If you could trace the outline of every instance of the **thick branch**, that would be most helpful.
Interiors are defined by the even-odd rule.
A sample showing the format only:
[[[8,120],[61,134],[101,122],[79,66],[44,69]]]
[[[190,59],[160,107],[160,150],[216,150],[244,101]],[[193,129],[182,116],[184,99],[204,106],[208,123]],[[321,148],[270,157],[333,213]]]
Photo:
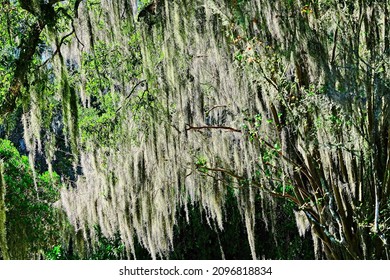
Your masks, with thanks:
[[[80,4],[82,0],[76,0],[75,5],[74,3],[74,8],[75,18],[78,18],[78,9]]]
[[[16,105],[16,99],[20,96],[21,88],[25,84],[28,71],[37,47],[39,40],[40,35],[45,25],[42,21],[38,21],[32,28],[28,37],[24,40],[22,40],[19,47],[20,51],[20,55],[16,62],[16,66],[13,79],[12,79],[8,94],[5,99],[0,106],[0,114],[4,115],[11,112],[15,109]]]
[[[51,0],[47,3],[42,1],[39,6],[31,4],[31,1],[23,0],[19,0],[20,6],[31,14],[37,18],[35,23],[28,32],[25,39],[23,37],[19,46],[20,52],[20,56],[16,61],[14,75],[9,88],[7,95],[0,105],[0,115],[5,115],[13,111],[16,107],[16,100],[20,97],[22,86],[26,83],[27,75],[39,42],[40,35],[45,27],[48,25],[52,25],[55,23],[56,13],[54,10],[53,5],[61,1],[59,0]]]

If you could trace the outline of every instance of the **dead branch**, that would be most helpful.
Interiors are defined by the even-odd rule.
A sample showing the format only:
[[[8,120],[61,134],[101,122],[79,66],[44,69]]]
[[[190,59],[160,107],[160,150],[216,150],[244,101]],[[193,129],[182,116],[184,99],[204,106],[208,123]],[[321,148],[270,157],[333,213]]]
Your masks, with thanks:
[[[207,116],[212,110],[219,108],[225,108],[228,106],[226,105],[216,105],[212,107],[204,113],[206,113]]]
[[[227,130],[235,132],[242,133],[242,131],[238,129],[232,127],[222,126],[192,126],[188,124],[186,126],[186,131],[193,130],[213,129],[218,129]]]

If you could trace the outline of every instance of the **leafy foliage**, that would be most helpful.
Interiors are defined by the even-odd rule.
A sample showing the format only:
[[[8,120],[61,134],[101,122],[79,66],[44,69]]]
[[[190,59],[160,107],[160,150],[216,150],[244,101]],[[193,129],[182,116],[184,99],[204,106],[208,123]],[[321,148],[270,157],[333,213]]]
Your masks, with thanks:
[[[55,244],[61,238],[59,229],[61,222],[58,215],[58,210],[52,206],[59,199],[60,177],[55,173],[50,174],[46,172],[34,178],[27,156],[20,156],[15,147],[7,140],[0,139],[0,156],[3,163],[3,177],[6,193],[5,197],[6,209],[6,221],[7,241],[11,257],[18,259],[31,258],[38,255],[44,249],[51,244]]]
[[[11,257],[35,258],[46,242],[49,259],[73,258],[112,259],[132,256],[185,258],[191,254],[199,258],[240,257],[304,258],[308,247],[312,246],[316,258],[343,259],[388,258],[390,174],[389,145],[389,1],[349,1],[323,0],[305,2],[292,0],[143,1],[78,1],[13,1],[3,0],[0,15],[0,92],[1,136],[20,134],[22,119],[24,134],[14,137],[25,141],[30,158],[21,157],[8,141],[1,141],[2,162],[0,220],[3,257],[7,257],[4,243],[8,244]],[[36,174],[36,170],[46,168],[58,170],[69,188],[63,189],[61,203],[77,231],[93,249],[77,254],[58,240],[56,214],[51,204],[60,203],[58,193],[59,177],[53,173]],[[230,243],[247,235],[242,249]],[[300,238],[291,232],[297,224]],[[305,248],[304,256],[297,250],[300,246]],[[35,225],[31,232],[26,229],[29,224]]]
[[[112,260],[123,259],[126,253],[125,248],[118,233],[115,236],[108,238],[103,235],[99,226],[95,226],[94,230],[96,235],[96,241],[97,243],[92,251],[86,256],[82,256],[83,259],[96,260]],[[78,254],[78,252],[73,250],[72,246],[75,244],[71,243],[70,242],[69,246],[58,245],[54,246],[51,250],[48,250],[45,254],[46,259],[51,260],[76,260],[82,258]]]

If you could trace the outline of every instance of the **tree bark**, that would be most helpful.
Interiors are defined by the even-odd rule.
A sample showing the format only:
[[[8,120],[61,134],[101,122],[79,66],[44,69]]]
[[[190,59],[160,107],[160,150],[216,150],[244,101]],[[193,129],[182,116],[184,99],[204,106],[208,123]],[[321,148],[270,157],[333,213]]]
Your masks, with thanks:
[[[19,0],[20,6],[31,14],[38,18],[26,35],[24,39],[23,37],[19,46],[20,54],[19,58],[15,62],[16,67],[14,73],[8,92],[8,94],[4,100],[0,105],[0,114],[5,115],[13,111],[16,107],[16,101],[21,95],[22,88],[26,83],[28,72],[38,45],[40,36],[42,32],[47,25],[53,25],[55,22],[56,14],[54,10],[53,5],[61,1],[58,0],[52,0],[47,3],[41,2],[38,8],[30,3],[32,1],[23,0]]]

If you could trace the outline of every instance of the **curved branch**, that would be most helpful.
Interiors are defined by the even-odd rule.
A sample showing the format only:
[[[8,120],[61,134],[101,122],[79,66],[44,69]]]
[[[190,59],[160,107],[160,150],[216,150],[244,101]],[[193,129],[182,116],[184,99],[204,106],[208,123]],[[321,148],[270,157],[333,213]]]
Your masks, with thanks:
[[[141,80],[135,84],[129,94],[126,96],[125,100],[129,99],[135,91],[137,87],[143,83],[146,83],[146,80]],[[116,114],[121,110],[123,106],[121,106],[116,110]]]
[[[80,4],[82,0],[76,0],[75,5],[74,3],[74,8],[75,18],[78,18],[78,9]]]
[[[212,107],[204,113],[207,115],[213,110],[219,108],[225,108],[228,106],[226,105],[216,105]]]
[[[242,132],[242,131],[238,129],[232,127],[222,126],[192,126],[188,124],[186,126],[186,131],[193,130],[213,129],[217,129],[228,130],[235,132],[243,133]]]
[[[287,199],[293,202],[298,206],[302,206],[298,199],[289,194],[285,193],[279,193],[268,189],[263,186],[257,182],[251,181],[251,184],[257,188],[258,188],[265,191],[271,195],[271,196],[276,197]],[[237,174],[230,170],[222,168],[216,168],[204,166],[200,167],[208,171],[216,172],[220,172],[228,175],[239,180],[244,180],[248,179],[243,176]]]
[[[60,41],[57,45],[56,49],[52,56],[50,57],[39,66],[38,68],[44,67],[44,66],[58,54],[60,53],[60,49],[62,45],[63,45],[65,40],[72,35],[75,34],[75,30],[73,27],[73,30],[69,33],[62,37]]]

